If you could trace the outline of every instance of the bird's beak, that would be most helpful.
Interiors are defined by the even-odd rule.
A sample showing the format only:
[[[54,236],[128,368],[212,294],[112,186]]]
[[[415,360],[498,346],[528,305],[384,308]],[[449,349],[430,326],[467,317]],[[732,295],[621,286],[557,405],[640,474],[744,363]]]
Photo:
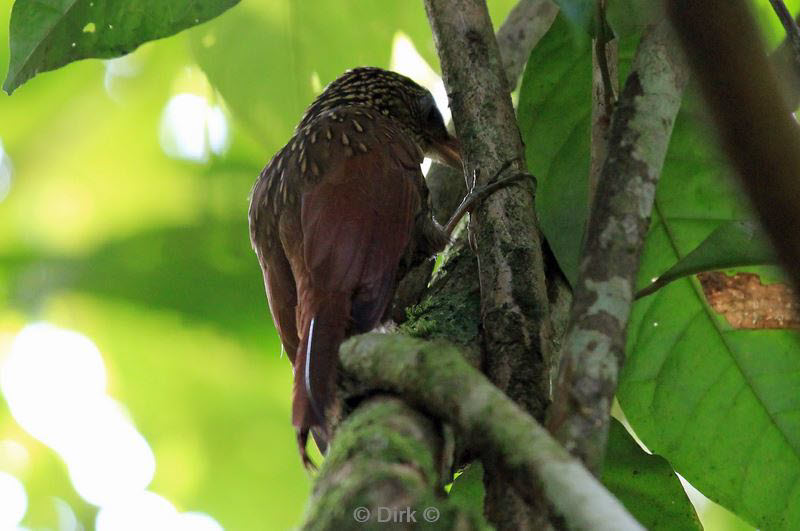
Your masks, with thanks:
[[[444,142],[438,142],[433,146],[434,157],[437,161],[459,171],[463,171],[463,165],[460,146],[460,143],[456,137],[449,136]]]

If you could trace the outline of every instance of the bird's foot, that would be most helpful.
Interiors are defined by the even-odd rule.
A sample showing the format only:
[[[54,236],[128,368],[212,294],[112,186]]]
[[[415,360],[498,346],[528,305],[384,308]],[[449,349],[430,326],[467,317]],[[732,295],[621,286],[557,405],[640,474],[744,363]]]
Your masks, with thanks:
[[[478,203],[496,191],[526,178],[533,178],[530,174],[524,171],[516,171],[510,175],[501,177],[504,172],[509,169],[514,160],[507,160],[489,181],[488,183],[482,186],[477,185],[478,176],[480,173],[480,169],[475,169],[470,190],[464,198],[443,229],[448,236],[451,236],[453,231],[465,214],[471,212]]]
[[[311,459],[307,452],[307,444],[309,432],[307,428],[301,428],[296,430],[296,435],[299,453],[304,466],[309,473],[317,471],[317,466]]]

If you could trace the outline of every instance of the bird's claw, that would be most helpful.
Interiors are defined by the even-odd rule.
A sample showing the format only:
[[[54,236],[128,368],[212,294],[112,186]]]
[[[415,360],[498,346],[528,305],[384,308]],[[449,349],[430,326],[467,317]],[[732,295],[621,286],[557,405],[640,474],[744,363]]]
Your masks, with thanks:
[[[517,159],[506,161],[487,184],[480,186],[477,185],[480,168],[476,168],[473,172],[472,183],[469,191],[446,225],[444,229],[448,236],[450,236],[458,223],[465,214],[472,211],[479,201],[484,199],[496,191],[524,178],[533,178],[530,174],[524,171],[516,171],[511,175],[504,177],[500,177],[511,165]]]
[[[318,468],[316,464],[311,459],[306,450],[309,432],[308,429],[303,429],[301,428],[296,430],[296,435],[298,448],[304,467],[309,473],[316,472]]]

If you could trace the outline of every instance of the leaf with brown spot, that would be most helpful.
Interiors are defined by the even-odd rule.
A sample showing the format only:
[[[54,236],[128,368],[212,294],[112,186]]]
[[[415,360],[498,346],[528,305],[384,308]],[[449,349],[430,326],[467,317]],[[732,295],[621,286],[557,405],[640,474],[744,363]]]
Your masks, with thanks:
[[[731,276],[721,272],[705,272],[697,275],[707,300],[713,309],[724,316],[731,326],[738,329],[765,329],[800,328],[800,318],[794,293],[788,285],[780,283],[764,285],[758,275],[750,273],[737,273]]]
[[[649,285],[637,292],[636,299],[648,295],[679,278],[700,272],[754,265],[777,265],[777,258],[765,235],[758,225],[750,221],[733,220],[724,223],[718,227],[693,250],[662,274]]]
[[[634,430],[651,451],[665,457],[676,470],[702,492],[756,526],[765,529],[800,529],[800,392],[800,337],[794,329],[734,328],[712,306],[694,270],[635,303],[628,327],[626,358],[616,396]],[[709,254],[690,257],[716,230],[737,229],[736,222],[753,216],[733,185],[726,164],[715,148],[708,130],[696,119],[704,114],[701,101],[688,92],[674,128],[657,193],[651,223],[640,264],[637,287],[644,287],[679,263],[682,268],[697,258],[712,270],[730,267],[724,261],[759,255],[731,244],[735,239],[723,238],[727,251],[714,244]],[[762,285],[781,278],[775,266],[748,267],[748,272],[759,274]],[[741,294],[740,304],[748,304]]]

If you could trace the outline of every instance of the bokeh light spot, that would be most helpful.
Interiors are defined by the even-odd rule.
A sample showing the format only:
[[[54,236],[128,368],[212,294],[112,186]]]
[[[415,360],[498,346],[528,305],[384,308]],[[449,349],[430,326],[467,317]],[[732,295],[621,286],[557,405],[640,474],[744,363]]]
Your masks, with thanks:
[[[12,167],[10,158],[4,150],[2,140],[0,140],[0,203],[8,196],[11,187]]]
[[[446,90],[442,79],[430,66],[424,58],[419,54],[410,38],[402,32],[396,32],[393,42],[390,63],[390,68],[395,71],[411,78],[431,92],[438,108],[441,113],[445,123],[450,122],[451,114]]]
[[[17,478],[10,474],[0,471],[0,529],[14,529],[22,520],[27,510],[27,494],[23,485]]]
[[[14,440],[10,439],[0,440],[0,468],[9,471],[20,471],[27,467],[30,456],[29,452],[25,446]]]
[[[107,93],[111,99],[119,103],[123,101],[130,92],[129,81],[138,76],[142,70],[141,52],[137,51],[120,57],[104,61],[105,70],[104,77],[104,86]]]
[[[24,429],[58,453],[65,462],[74,487],[85,500],[96,505],[102,505],[146,488],[155,474],[155,459],[149,444],[136,429],[119,404],[106,394],[106,370],[101,354],[92,341],[77,332],[62,329],[44,322],[24,327],[12,342],[10,351],[0,367],[0,386],[14,418]]]
[[[162,116],[160,138],[162,148],[169,156],[196,162],[207,162],[211,153],[222,154],[227,150],[229,143],[229,131],[227,118],[220,107],[209,103],[207,99],[199,95],[190,93],[179,93],[172,97],[167,104]]]
[[[57,517],[59,531],[82,531],[83,529],[79,522],[75,513],[69,503],[62,499],[57,497],[52,497],[53,504]]]
[[[115,401],[106,396],[94,404],[92,409],[76,421],[73,430],[81,434],[62,446],[59,452],[66,461],[72,483],[82,498],[95,505],[104,506],[143,491],[154,478],[156,464],[153,452],[146,440],[136,429]]]
[[[90,339],[78,332],[62,329],[46,322],[25,326],[12,340],[8,352],[0,361],[0,387],[14,419],[27,431],[55,451],[65,463],[74,488],[84,500],[99,507],[96,524],[98,530],[171,530],[218,531],[223,529],[211,516],[200,513],[179,513],[169,501],[157,494],[145,490],[154,478],[156,466],[154,453],[147,441],[137,429],[124,407],[106,393],[107,378],[105,365],[100,351]],[[16,529],[26,511],[27,499],[24,488],[15,477],[3,472],[0,476],[0,530]],[[13,440],[0,441],[0,464],[13,459],[27,461],[27,450]],[[53,498],[59,521],[67,522],[60,529],[71,529],[75,514],[65,501]]]
[[[162,531],[174,530],[177,519],[178,513],[173,505],[163,497],[148,491],[142,491],[133,496],[122,499],[115,503],[102,507],[98,513],[95,521],[96,531],[136,531],[143,530]]]
[[[312,91],[315,96],[319,95],[323,89],[321,81],[318,72],[314,71],[313,70],[310,80]]]
[[[223,527],[213,518],[205,513],[190,512],[180,514],[177,522],[176,531],[223,531]]]

